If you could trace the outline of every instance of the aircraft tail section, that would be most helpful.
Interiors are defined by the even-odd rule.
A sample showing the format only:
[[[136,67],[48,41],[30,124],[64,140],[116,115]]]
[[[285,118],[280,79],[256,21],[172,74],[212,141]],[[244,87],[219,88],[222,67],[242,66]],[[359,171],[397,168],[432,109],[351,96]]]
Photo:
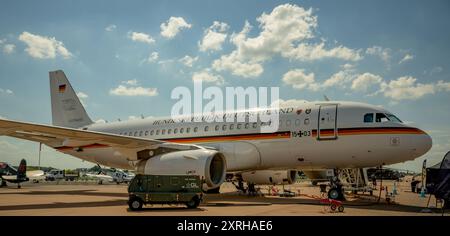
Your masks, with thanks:
[[[49,72],[50,82],[51,97],[52,111],[52,121],[53,125],[58,126],[72,128],[79,128],[93,123],[87,114],[77,95],[73,89],[70,83],[65,74],[62,70],[58,70]]]
[[[17,180],[21,180],[26,178],[26,170],[27,166],[26,161],[25,159],[22,159],[19,165],[17,172]]]

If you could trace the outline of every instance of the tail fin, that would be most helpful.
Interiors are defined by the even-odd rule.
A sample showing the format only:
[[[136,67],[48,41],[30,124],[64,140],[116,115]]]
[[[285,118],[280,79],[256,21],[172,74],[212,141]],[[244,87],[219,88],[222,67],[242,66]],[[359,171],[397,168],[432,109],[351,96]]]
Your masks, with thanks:
[[[26,170],[27,166],[26,161],[25,159],[22,159],[19,165],[17,172],[17,180],[25,179],[26,177]]]
[[[50,82],[51,95],[52,113],[52,121],[53,125],[71,128],[79,128],[93,123],[89,117],[67,78],[62,70],[58,70],[49,72]]]

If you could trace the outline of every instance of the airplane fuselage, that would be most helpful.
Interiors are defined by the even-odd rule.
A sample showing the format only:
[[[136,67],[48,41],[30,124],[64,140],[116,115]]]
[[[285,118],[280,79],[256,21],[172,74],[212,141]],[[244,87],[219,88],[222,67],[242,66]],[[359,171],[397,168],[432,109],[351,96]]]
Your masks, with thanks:
[[[170,118],[145,119],[92,125],[82,128],[86,130],[143,138],[162,140],[170,142],[195,144],[216,149],[225,155],[228,172],[264,169],[311,169],[368,167],[398,163],[414,159],[424,154],[431,148],[432,142],[430,136],[420,129],[404,124],[389,112],[381,108],[363,103],[343,102],[310,102],[293,107],[279,109],[279,124],[278,131],[270,133],[260,133],[261,122],[171,122]],[[65,147],[55,148],[65,153],[93,162],[113,167],[127,169],[134,169],[127,157],[105,145],[88,145],[73,149]]]

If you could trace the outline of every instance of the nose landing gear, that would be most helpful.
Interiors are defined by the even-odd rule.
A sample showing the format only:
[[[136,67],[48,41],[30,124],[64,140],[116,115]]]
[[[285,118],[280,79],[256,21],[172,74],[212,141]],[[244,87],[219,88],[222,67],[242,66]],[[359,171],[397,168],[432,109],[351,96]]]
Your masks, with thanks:
[[[345,199],[341,181],[339,179],[337,176],[333,176],[330,181],[330,188],[328,191],[328,198],[330,199],[344,201]]]

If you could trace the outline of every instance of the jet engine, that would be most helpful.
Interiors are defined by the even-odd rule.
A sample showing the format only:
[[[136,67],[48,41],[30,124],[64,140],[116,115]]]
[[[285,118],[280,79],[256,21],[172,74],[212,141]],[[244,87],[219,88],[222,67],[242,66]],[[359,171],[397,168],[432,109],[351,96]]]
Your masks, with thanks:
[[[297,170],[259,170],[257,171],[244,172],[242,174],[241,172],[242,180],[246,182],[251,183],[262,185],[277,184],[291,184],[295,182],[297,174]]]
[[[224,156],[218,151],[206,149],[198,149],[194,150],[187,150],[170,152],[154,156],[147,160],[140,161],[137,165],[136,169],[138,174],[161,175],[197,175],[204,179],[208,189],[220,187],[219,186],[224,182],[226,173],[226,161]]]

